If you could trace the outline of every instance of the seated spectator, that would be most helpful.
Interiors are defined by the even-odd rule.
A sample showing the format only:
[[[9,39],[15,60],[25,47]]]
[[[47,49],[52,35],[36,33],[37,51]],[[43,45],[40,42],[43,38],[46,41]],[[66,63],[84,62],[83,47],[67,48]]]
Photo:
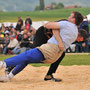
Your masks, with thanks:
[[[19,43],[22,39],[22,34],[20,34],[20,31],[17,31],[16,34],[16,38],[18,41]]]
[[[21,28],[21,32],[19,33],[24,34],[25,26],[22,26]]]
[[[29,32],[27,32],[27,33],[29,40],[33,41],[36,31],[36,30],[32,25]]]
[[[15,48],[18,44],[18,42],[14,35],[10,36],[10,42],[7,47],[7,52],[9,52]]]
[[[5,31],[5,27],[3,23],[1,26],[1,30],[4,32]]]
[[[0,29],[0,38],[4,38],[4,31],[3,33]]]
[[[29,44],[30,42],[27,34],[25,34],[24,33],[23,38],[21,41],[20,47],[22,48],[23,47],[29,47]]]
[[[14,28],[13,24],[11,24],[10,27],[13,28]]]
[[[6,31],[3,33],[7,34],[8,33],[9,35],[9,31]]]
[[[16,32],[18,32],[14,29],[16,28],[12,28],[11,30],[14,36],[16,36]]]
[[[28,33],[28,31],[26,30],[24,30],[23,35]]]
[[[31,31],[32,29],[34,35],[36,32],[36,30],[32,25],[30,29]]]
[[[34,35],[35,37],[36,30],[30,30],[30,38],[32,42],[34,39]],[[27,32],[27,34],[28,34],[28,33]]]
[[[90,51],[90,33],[89,36],[87,40],[87,49],[89,53]]]
[[[9,34],[7,32],[5,35],[3,47],[3,54],[6,54],[7,47],[10,41],[9,36]]]
[[[7,27],[9,26],[5,27],[5,31],[3,32],[7,32],[8,31],[9,33],[9,27]]]
[[[32,34],[30,30],[28,33],[27,31],[27,34],[30,42],[31,40],[32,42]]]
[[[9,31],[11,31],[12,27],[10,25],[9,27]]]
[[[76,45],[75,49],[77,53],[80,52],[86,52],[87,50],[86,44],[87,34],[86,30],[80,29],[78,33],[78,37],[76,41]]]
[[[1,29],[0,27],[0,54],[2,52],[4,40],[4,34]]]
[[[12,36],[13,35],[13,31],[10,31],[9,34],[9,36]]]
[[[90,19],[88,22],[89,32],[89,36],[90,34]]]
[[[28,36],[29,35],[25,34],[23,36],[23,40],[22,38],[21,42],[19,46],[14,48],[12,51],[13,54],[17,54],[21,52],[23,52],[27,49],[25,48],[29,48],[29,42],[30,44],[28,37]]]

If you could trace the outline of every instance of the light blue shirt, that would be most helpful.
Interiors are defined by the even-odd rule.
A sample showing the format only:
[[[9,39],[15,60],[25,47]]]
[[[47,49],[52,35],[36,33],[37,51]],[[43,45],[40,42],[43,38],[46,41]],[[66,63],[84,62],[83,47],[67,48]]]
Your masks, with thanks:
[[[70,46],[76,39],[78,35],[78,29],[76,25],[70,22],[66,21],[60,21],[59,23],[58,21],[60,28],[60,30],[59,30],[61,38],[63,42],[64,46],[64,50],[65,50],[70,47]],[[58,45],[58,41],[55,39],[54,35],[46,42]]]

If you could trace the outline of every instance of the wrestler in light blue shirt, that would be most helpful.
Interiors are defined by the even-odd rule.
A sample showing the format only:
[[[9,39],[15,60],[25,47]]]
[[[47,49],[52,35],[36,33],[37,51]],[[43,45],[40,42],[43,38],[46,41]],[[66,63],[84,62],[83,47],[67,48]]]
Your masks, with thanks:
[[[60,28],[59,32],[60,30],[60,35],[64,45],[64,50],[66,50],[76,39],[78,34],[78,30],[76,25],[70,22],[66,21],[60,21],[59,23],[58,21]],[[58,41],[56,40],[54,34],[48,41],[48,43],[57,44],[58,46]]]

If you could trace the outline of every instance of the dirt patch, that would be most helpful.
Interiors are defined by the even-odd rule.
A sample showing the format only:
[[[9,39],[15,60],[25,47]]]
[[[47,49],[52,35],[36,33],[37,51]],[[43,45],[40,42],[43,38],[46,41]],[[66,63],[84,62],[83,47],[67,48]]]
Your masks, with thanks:
[[[71,66],[59,66],[58,70],[57,71],[54,75],[57,79],[58,78],[62,79],[62,81],[61,82],[45,81],[43,79],[46,74],[46,71],[47,73],[49,67],[44,66],[40,67],[35,67],[28,65],[25,69],[13,78],[11,82],[1,83],[0,84],[0,90],[90,90],[90,66],[75,66],[77,65]],[[0,75],[2,75],[2,72],[4,71],[0,71]]]

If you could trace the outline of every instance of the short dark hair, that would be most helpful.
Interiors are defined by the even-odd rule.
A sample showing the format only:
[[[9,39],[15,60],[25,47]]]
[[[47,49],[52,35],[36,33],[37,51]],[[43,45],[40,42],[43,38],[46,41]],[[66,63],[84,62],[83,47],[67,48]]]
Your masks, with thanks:
[[[74,17],[76,20],[75,24],[78,26],[82,23],[83,19],[83,17],[81,13],[75,11],[71,13],[74,13]]]
[[[80,34],[84,39],[84,41],[87,40],[87,31],[83,29],[79,29],[78,31]]]

